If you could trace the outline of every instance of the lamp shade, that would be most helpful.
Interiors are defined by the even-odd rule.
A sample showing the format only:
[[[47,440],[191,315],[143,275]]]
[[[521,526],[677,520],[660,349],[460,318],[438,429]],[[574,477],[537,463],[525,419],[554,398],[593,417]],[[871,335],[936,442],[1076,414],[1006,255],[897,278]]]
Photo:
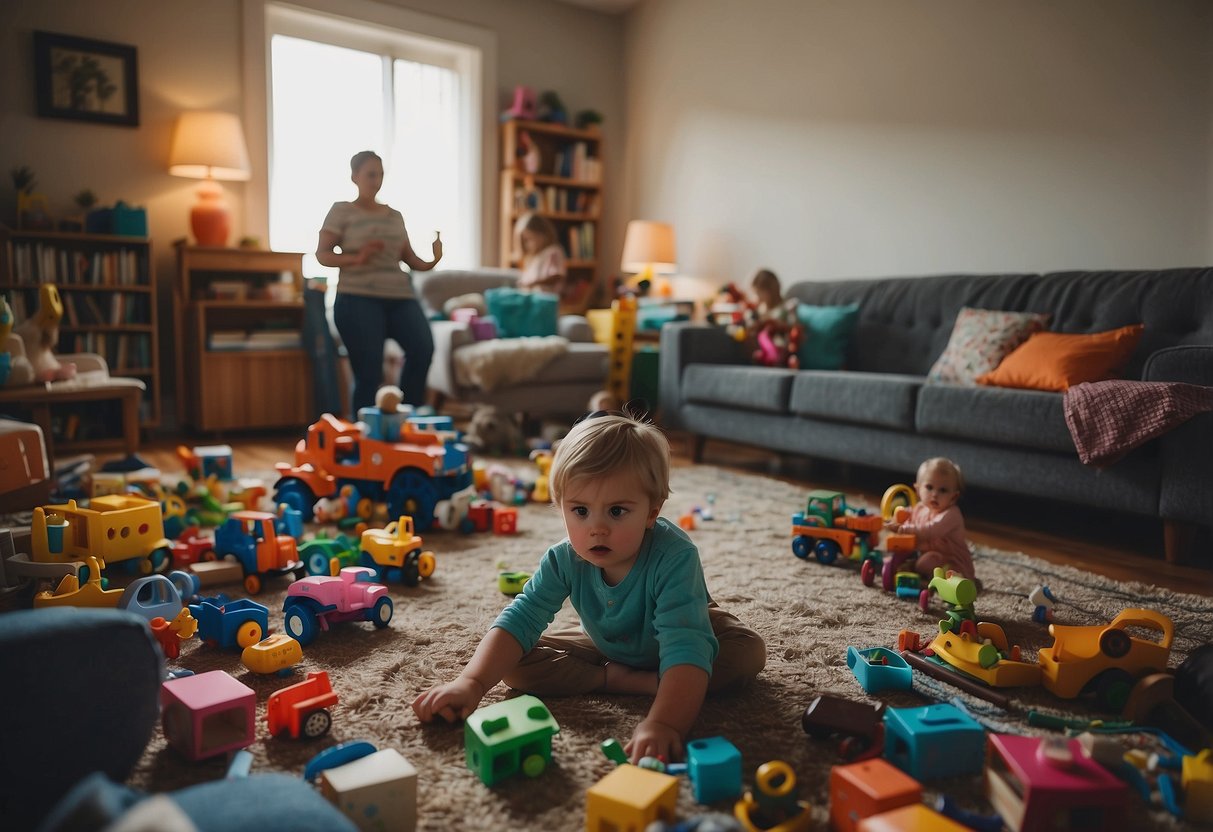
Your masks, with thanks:
[[[649,272],[661,274],[672,274],[677,270],[676,261],[675,237],[673,228],[669,223],[641,220],[633,220],[628,223],[621,262],[621,270],[627,272]]]
[[[240,120],[234,114],[212,111],[194,111],[183,113],[178,117],[169,162],[169,172],[173,175],[191,178],[245,181],[251,178],[249,157]]]

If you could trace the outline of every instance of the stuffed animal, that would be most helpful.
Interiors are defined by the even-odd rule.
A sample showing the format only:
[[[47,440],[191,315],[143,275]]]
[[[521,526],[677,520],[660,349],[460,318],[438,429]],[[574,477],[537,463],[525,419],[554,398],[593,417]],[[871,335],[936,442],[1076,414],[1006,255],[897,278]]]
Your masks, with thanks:
[[[465,441],[470,448],[476,452],[503,455],[515,455],[523,444],[521,431],[511,416],[491,406],[478,407],[473,415],[465,436]]]
[[[29,362],[33,368],[35,381],[50,381],[75,378],[76,364],[61,364],[54,355],[53,350],[59,335],[59,325],[64,311],[62,301],[56,286],[44,283],[39,292],[39,307],[35,316],[17,325],[14,332],[21,336]]]

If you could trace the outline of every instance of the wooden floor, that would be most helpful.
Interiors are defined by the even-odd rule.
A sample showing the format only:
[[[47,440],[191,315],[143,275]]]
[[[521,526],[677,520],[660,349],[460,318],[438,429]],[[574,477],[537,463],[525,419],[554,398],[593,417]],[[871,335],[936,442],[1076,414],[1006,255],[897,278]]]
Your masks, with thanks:
[[[1205,566],[1171,565],[1163,559],[1162,522],[1132,516],[999,494],[972,489],[962,499],[968,537],[973,542],[1000,549],[1024,552],[1054,563],[1068,564],[1120,581],[1144,581],[1175,590],[1213,596],[1213,545],[1206,537],[1196,541],[1196,562]],[[893,472],[815,462],[802,458],[781,458],[774,453],[712,440],[705,449],[704,463],[774,477],[810,488],[831,488],[860,496],[870,504],[877,504],[885,488],[895,482],[912,482],[914,472]],[[276,462],[291,461],[296,440],[261,437],[223,439],[233,447],[236,470],[272,470]],[[145,445],[139,455],[163,472],[181,471],[173,441],[156,441]],[[690,465],[690,439],[673,433],[671,441],[675,465]]]

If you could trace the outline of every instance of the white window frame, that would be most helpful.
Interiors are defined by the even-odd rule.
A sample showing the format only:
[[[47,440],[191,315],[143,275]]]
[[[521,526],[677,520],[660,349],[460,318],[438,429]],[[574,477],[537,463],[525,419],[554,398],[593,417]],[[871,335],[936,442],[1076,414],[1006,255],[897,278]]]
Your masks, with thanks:
[[[472,263],[484,263],[486,253],[495,252],[495,161],[499,153],[496,126],[496,34],[486,29],[369,0],[298,0],[292,4],[270,0],[243,0],[244,52],[244,125],[253,167],[252,177],[245,189],[245,222],[251,233],[268,240],[269,172],[271,168],[270,75],[271,35],[284,34],[366,50],[392,51],[370,45],[376,29],[383,29],[381,45],[407,43],[410,54],[423,55],[431,62],[460,70],[470,82],[463,115],[470,137],[463,162],[468,173],[469,193],[480,193],[479,206],[470,206],[466,216],[471,244],[479,249],[469,253]],[[322,106],[317,118],[325,118]]]

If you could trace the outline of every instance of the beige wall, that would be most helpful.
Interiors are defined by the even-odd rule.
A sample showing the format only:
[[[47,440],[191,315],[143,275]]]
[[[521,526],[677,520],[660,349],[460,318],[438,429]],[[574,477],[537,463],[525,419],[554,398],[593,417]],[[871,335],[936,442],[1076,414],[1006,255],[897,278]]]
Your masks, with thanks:
[[[647,0],[627,18],[628,214],[676,223],[681,271],[720,282],[746,279],[757,266],[768,266],[788,280],[937,272],[1199,265],[1213,259],[1210,171],[1213,4],[1189,0],[1161,3],[1150,0],[915,0]]]

